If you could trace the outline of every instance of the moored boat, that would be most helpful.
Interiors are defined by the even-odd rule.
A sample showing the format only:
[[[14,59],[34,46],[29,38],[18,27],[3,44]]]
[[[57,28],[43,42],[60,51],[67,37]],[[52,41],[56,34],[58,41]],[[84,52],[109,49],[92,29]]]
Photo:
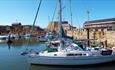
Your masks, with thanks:
[[[94,49],[89,51],[85,51],[75,44],[73,44],[70,46],[73,47],[72,46],[76,48],[73,49],[73,48],[67,48],[62,50],[61,47],[58,47],[57,51],[56,48],[51,50],[51,48],[49,51],[49,49],[45,51],[39,52],[39,54],[33,53],[28,55],[29,57],[28,59],[29,63],[33,64],[37,64],[50,65],[84,65],[93,64],[104,63],[108,62],[113,61],[115,60],[115,53],[113,52],[111,51],[113,50],[103,49],[96,50]]]
[[[59,29],[60,27],[59,32],[59,38],[58,36],[59,41],[57,40],[52,42],[52,43],[54,47],[48,47],[51,48],[44,51],[42,51],[38,53],[31,53],[27,54],[28,58],[28,62],[31,64],[36,64],[51,65],[81,65],[96,64],[110,62],[115,60],[115,52],[112,52],[114,51],[110,49],[100,48],[97,49],[92,47],[88,47],[88,51],[86,46],[86,48],[80,46],[72,41],[68,40],[64,39],[66,38],[63,39],[63,37],[61,29],[63,29],[61,25],[61,8],[62,10],[61,5],[61,0],[59,0],[59,26],[60,26]]]
[[[46,36],[39,36],[38,39],[39,42],[46,42],[47,40],[48,39],[44,37]]]
[[[0,43],[7,42],[8,40],[8,35],[1,35],[0,38]]]

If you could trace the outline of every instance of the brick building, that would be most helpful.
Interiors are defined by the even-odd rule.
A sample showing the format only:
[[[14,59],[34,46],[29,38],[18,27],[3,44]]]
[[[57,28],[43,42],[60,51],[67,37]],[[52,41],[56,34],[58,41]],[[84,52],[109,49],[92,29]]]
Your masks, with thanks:
[[[52,23],[51,21],[47,27],[47,30],[50,31],[54,31],[58,33],[59,32],[59,28],[58,25],[59,27],[58,21],[53,21]],[[72,26],[67,22],[69,21],[62,21],[62,26],[66,34],[69,33],[71,33],[70,30]],[[68,33],[68,31],[69,31],[69,32]]]

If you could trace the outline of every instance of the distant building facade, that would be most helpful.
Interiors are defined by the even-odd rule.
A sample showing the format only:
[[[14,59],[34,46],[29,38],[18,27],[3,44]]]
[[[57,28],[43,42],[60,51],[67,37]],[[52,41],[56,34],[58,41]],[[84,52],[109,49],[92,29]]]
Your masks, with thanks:
[[[66,29],[66,31],[71,29],[71,25],[66,21],[63,21],[62,23],[62,27],[63,27],[65,31]]]
[[[19,22],[15,22],[17,23],[12,23],[12,25],[10,26],[0,26],[0,35],[4,35],[13,34],[23,35],[27,34],[31,32],[34,36],[45,35],[45,33],[46,33],[44,29],[43,29],[38,26],[34,26],[34,27],[31,25],[23,25]]]
[[[16,23],[12,23],[11,30],[10,29],[10,34],[21,34],[22,36],[23,28],[23,27],[21,23],[19,22],[14,22]]]
[[[84,24],[84,28],[86,29],[90,29],[92,31],[115,31],[115,18],[110,18],[108,19],[102,19],[98,20],[86,21]]]
[[[58,31],[59,30],[58,26],[59,26],[57,21],[52,21],[54,22],[50,22],[47,27],[47,31]]]
[[[10,26],[0,26],[0,35],[2,35],[6,34],[10,32]]]
[[[54,22],[50,22],[47,28],[48,31],[54,31],[58,33],[59,31],[59,26],[58,21],[52,21]],[[66,34],[67,32],[68,31],[71,29],[71,25],[67,22],[69,21],[62,21],[62,26]]]
[[[106,19],[102,19],[98,20],[86,21],[84,24],[84,29],[87,29],[85,30],[89,29],[90,40],[91,39],[95,39],[99,42],[102,42],[107,40],[108,43],[114,45],[115,45],[114,42],[115,44],[115,35],[114,37],[115,33],[115,18],[110,18]]]

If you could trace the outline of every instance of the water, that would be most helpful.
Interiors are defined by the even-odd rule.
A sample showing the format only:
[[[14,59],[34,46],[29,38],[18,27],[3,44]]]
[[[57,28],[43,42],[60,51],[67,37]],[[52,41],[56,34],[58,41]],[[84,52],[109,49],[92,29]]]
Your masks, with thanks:
[[[29,39],[25,40],[21,39],[19,40],[15,40],[13,44],[0,43],[0,70],[74,70],[72,69],[77,70],[114,70],[115,68],[115,62],[107,63],[105,64],[85,66],[51,66],[35,65],[30,65],[27,60],[27,57],[25,56],[21,56],[20,53],[26,49],[32,49],[36,51],[41,51],[45,49],[46,49],[46,45],[44,43],[40,43],[35,39]]]

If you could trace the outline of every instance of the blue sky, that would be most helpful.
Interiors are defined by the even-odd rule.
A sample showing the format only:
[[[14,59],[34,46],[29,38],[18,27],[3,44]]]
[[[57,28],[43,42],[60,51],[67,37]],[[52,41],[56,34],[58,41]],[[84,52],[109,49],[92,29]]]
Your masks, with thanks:
[[[39,2],[39,0],[0,0],[0,25],[10,25],[14,22],[20,22],[24,25],[32,25],[33,23],[33,22],[36,12]],[[109,18],[114,18],[115,16],[115,0],[71,0],[72,6],[73,21],[73,25],[76,27],[82,26],[83,24],[87,19],[87,15],[86,11],[89,10],[90,12],[90,20],[102,19]],[[43,28],[46,27],[47,27],[48,23],[51,21],[53,16],[54,10],[56,8],[57,4],[57,0],[42,0],[42,2],[38,16],[36,24],[37,25]],[[70,16],[71,18],[70,14],[69,5],[69,0],[62,0],[62,8],[63,6],[62,16],[63,20],[65,20],[69,21],[70,24]],[[57,20],[57,9],[54,17],[54,20]]]

